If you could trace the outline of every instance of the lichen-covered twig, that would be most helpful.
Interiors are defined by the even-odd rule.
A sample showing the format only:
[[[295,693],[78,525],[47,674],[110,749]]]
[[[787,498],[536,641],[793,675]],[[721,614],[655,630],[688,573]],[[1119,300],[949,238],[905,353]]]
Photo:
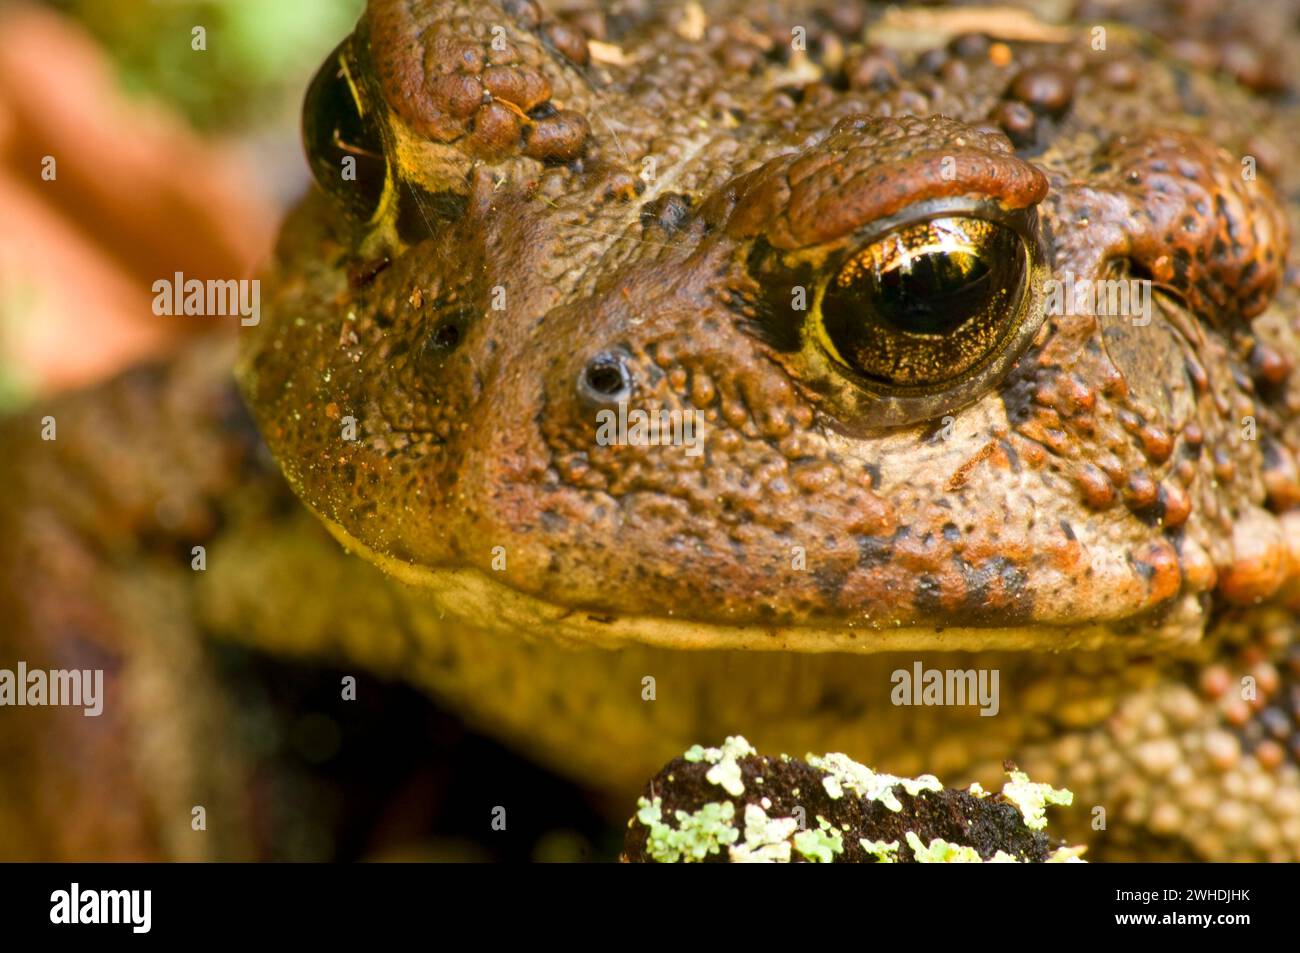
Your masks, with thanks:
[[[622,860],[636,862],[1057,862],[1078,860],[1084,849],[1053,842],[1045,832],[1047,805],[1071,805],[1072,794],[1033,781],[1010,765],[1010,779],[1000,793],[991,794],[974,785],[969,789],[945,788],[935,776],[905,778],[879,773],[839,753],[802,758],[760,756],[743,737],[730,737],[717,749],[697,745],[664,767],[647,785],[628,824]]]

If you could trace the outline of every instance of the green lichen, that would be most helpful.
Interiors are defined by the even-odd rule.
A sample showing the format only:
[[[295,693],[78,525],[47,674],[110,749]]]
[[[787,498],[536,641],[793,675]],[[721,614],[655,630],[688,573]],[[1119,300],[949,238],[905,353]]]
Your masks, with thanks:
[[[732,736],[726,738],[721,748],[705,748],[697,744],[686,751],[683,756],[685,760],[692,763],[707,762],[713,765],[706,774],[706,780],[713,784],[720,786],[733,797],[740,797],[745,791],[738,758],[755,755],[757,751],[747,741],[743,736]]]
[[[730,759],[726,759],[711,767],[705,777],[710,783],[720,786],[729,794],[734,797],[742,796],[745,790],[740,767],[737,761]]]
[[[684,760],[691,763],[698,763],[707,759],[709,751],[712,751],[720,753],[719,749],[707,749],[696,743],[683,754]]]
[[[829,753],[820,758],[810,754],[805,757],[810,765],[826,773],[822,784],[831,799],[840,799],[846,789],[861,797],[882,803],[888,809],[895,812],[902,811],[902,804],[894,793],[894,787],[901,786],[912,797],[923,791],[941,791],[943,786],[934,775],[922,775],[917,778],[906,778],[878,773],[840,753]]]
[[[899,847],[898,839],[888,842],[882,840],[872,841],[860,838],[859,842],[863,850],[869,855],[874,856],[879,863],[897,863],[897,851]]]
[[[756,755],[757,751],[748,742],[743,736],[728,736],[721,747],[710,747],[706,748],[698,744],[694,745],[684,753],[683,757],[687,762],[695,763],[706,761],[711,764],[715,764],[727,758],[736,759],[742,757]]]
[[[1067,806],[1073,803],[1073,794],[1069,790],[1055,789],[1048,784],[1032,782],[1023,771],[1011,771],[1010,776],[1011,780],[1002,786],[1002,795],[1017,805],[1021,812],[1025,825],[1032,830],[1043,830],[1047,824],[1045,809],[1047,805],[1058,805]]]
[[[793,818],[769,818],[764,808],[758,805],[750,804],[745,807],[744,843],[729,848],[730,861],[737,863],[788,863],[791,859],[791,835],[796,832],[799,823]]]
[[[843,853],[842,833],[822,817],[817,816],[818,829],[800,831],[794,835],[793,842],[794,848],[806,859],[811,862],[831,863],[836,855]]]
[[[720,853],[721,847],[735,843],[741,833],[731,824],[736,811],[730,802],[708,803],[692,814],[679,810],[675,812],[676,829],[663,822],[661,799],[657,797],[649,802],[643,797],[638,799],[637,820],[649,830],[646,852],[651,858],[660,863],[699,862],[709,855]]]
[[[916,862],[921,863],[981,863],[982,859],[974,848],[964,845],[952,844],[941,838],[933,838],[928,846],[924,845],[914,832],[906,831],[905,838]]]

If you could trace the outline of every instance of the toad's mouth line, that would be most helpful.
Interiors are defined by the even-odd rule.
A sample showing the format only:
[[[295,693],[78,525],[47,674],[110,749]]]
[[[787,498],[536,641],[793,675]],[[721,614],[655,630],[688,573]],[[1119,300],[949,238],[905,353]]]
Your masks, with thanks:
[[[729,624],[651,615],[616,615],[555,603],[515,588],[474,567],[428,569],[381,553],[358,540],[335,521],[320,517],[331,534],[348,551],[423,594],[438,613],[482,627],[549,638],[576,647],[618,648],[632,643],[673,650],[746,650],[806,653],[841,652],[860,654],[897,651],[1049,651],[1107,649],[1121,646],[1134,652],[1167,651],[1173,647],[1195,643],[1202,634],[1204,619],[1193,596],[1156,623],[1135,626],[1123,621],[1060,624],[1044,623],[999,627],[925,625],[884,626],[848,621],[840,625]]]

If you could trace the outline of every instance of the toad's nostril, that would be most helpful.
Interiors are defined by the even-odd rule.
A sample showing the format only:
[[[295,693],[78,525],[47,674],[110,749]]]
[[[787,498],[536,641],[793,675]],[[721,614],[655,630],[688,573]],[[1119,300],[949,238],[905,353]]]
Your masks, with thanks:
[[[444,352],[452,350],[459,343],[461,335],[458,325],[450,320],[437,326],[430,335],[428,342],[431,349]]]
[[[599,353],[590,360],[579,377],[578,386],[580,395],[588,401],[601,404],[614,403],[629,397],[633,386],[633,380],[629,365],[629,355],[619,350],[612,350]]]
[[[450,357],[455,353],[464,336],[461,322],[454,318],[444,318],[425,334],[418,355],[425,372],[436,377],[442,374]]]

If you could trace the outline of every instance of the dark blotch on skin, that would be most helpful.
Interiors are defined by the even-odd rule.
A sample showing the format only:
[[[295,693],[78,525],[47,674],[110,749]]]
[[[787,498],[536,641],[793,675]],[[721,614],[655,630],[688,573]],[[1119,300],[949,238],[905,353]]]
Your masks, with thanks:
[[[954,562],[961,573],[966,586],[962,609],[957,614],[962,620],[980,624],[1020,624],[1032,616],[1032,597],[1028,589],[1026,573],[1000,556],[974,567],[958,557],[954,557]],[[997,599],[1009,601],[1009,605],[994,605]]]
[[[893,557],[894,549],[896,542],[910,536],[910,527],[900,526],[896,530],[892,538],[866,535],[856,537],[859,551],[859,565],[866,568],[888,564]]]

